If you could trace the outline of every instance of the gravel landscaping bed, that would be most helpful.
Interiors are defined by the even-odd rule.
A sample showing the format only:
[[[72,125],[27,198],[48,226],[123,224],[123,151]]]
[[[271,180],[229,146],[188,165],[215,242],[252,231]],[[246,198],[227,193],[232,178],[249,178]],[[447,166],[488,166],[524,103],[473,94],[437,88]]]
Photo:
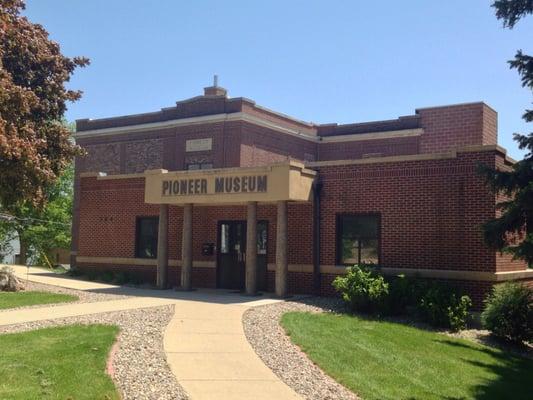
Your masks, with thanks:
[[[167,364],[163,346],[163,333],[174,313],[174,306],[158,307],[72,317],[52,320],[40,321],[0,327],[0,334],[26,331],[45,327],[78,324],[103,324],[118,325],[121,329],[112,362],[113,378],[123,400],[154,400],[187,399],[188,397],[175,378]]]
[[[277,376],[304,398],[311,400],[347,400],[359,399],[356,395],[328,376],[307,357],[297,346],[292,343],[279,323],[281,315],[289,311],[315,312],[332,311],[339,311],[343,309],[342,303],[338,299],[324,298],[309,298],[297,302],[293,301],[283,302],[252,308],[246,311],[243,317],[243,324],[246,337],[256,352],[265,364],[275,372]]]
[[[59,306],[67,304],[86,303],[122,299],[127,298],[130,296],[104,293],[92,292],[87,291],[70,289],[57,286],[38,283],[21,279],[21,281],[26,291],[38,291],[72,295],[77,296],[79,300],[72,302],[64,303],[38,304],[34,305],[0,310],[2,312],[11,311],[15,309],[22,309],[31,308],[48,307]]]

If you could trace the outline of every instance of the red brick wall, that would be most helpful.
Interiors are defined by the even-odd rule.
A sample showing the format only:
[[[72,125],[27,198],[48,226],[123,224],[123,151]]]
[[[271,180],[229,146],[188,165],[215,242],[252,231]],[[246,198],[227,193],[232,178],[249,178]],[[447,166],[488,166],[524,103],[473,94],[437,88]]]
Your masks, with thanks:
[[[498,129],[497,120],[497,112],[488,106],[483,103],[483,119],[482,123],[483,129],[482,136],[483,134],[482,143],[484,145],[492,145],[497,144],[497,127]]]
[[[78,256],[124,257],[134,257],[135,251],[135,229],[137,216],[157,216],[159,212],[159,206],[144,203],[144,179],[114,180],[110,181],[93,178],[83,178],[81,181]]]
[[[359,159],[366,155],[374,154],[378,156],[393,156],[415,154],[419,154],[419,137],[414,137],[392,138],[388,139],[370,140],[347,142],[325,143],[327,142],[320,143],[318,151],[320,161],[333,160]]]
[[[493,152],[479,153],[460,153],[457,159],[362,165],[322,167],[320,173],[323,182],[321,222],[321,264],[335,265],[335,218],[337,213],[377,212],[381,214],[382,222],[381,262],[386,267],[457,269],[485,271],[495,271],[495,254],[483,245],[479,225],[494,214],[493,195],[487,190],[475,172],[476,162],[492,162]],[[134,257],[135,216],[158,216],[159,206],[144,204],[144,179],[97,180],[93,178],[84,178],[81,185],[79,247],[78,256]],[[246,220],[246,206],[194,207],[194,260],[215,261],[214,256],[201,256],[201,244],[205,242],[216,243],[216,227],[219,220]],[[289,205],[289,264],[312,264],[312,204]],[[173,259],[180,259],[182,209],[171,205],[169,215],[169,256]],[[260,205],[257,218],[269,221],[269,263],[275,262],[274,250],[276,222],[276,210],[274,205],[268,206]]]
[[[335,265],[336,213],[379,213],[381,217],[381,264],[386,267],[427,268],[494,272],[498,270],[519,270],[525,267],[519,263],[512,263],[487,248],[482,241],[480,224],[495,214],[494,195],[488,191],[475,169],[478,163],[494,164],[496,152],[459,153],[457,158],[408,162],[322,167],[319,171],[323,184],[321,210],[321,265]],[[80,185],[79,256],[116,257],[134,257],[136,216],[158,216],[159,206],[144,204],[144,178],[101,180],[94,178],[83,178]],[[193,260],[216,263],[216,255],[206,256],[201,254],[202,243],[217,243],[217,223],[222,220],[246,220],[246,206],[193,207]],[[312,264],[312,203],[290,203],[288,212],[289,240],[289,264]],[[181,259],[181,242],[182,208],[170,205],[169,214],[169,259]],[[276,205],[259,205],[258,220],[268,220],[268,263],[275,263]],[[293,293],[313,293],[313,275],[309,273],[289,272],[289,291]],[[84,268],[95,267],[101,269],[140,271],[151,283],[155,280],[155,266],[102,265],[78,264]],[[193,282],[195,286],[216,287],[216,268],[193,268]],[[485,282],[462,282],[478,305],[493,284]],[[321,274],[321,294],[334,295],[331,283],[335,274]],[[169,274],[172,284],[179,285],[179,268],[171,267]],[[274,290],[274,271],[268,271],[268,290]]]
[[[458,269],[481,271],[496,271],[496,255],[482,243],[480,224],[494,214],[494,198],[474,171],[478,162],[490,163],[494,158],[493,152],[461,153],[454,159],[361,165],[351,165],[319,168],[323,185],[321,215],[321,264],[335,265],[335,222],[337,213],[380,213],[382,222],[381,239],[381,263],[387,267]],[[158,216],[159,206],[144,204],[144,179],[97,180],[93,178],[84,178],[81,185],[79,247],[78,256],[134,257],[135,216]],[[221,220],[246,220],[246,206],[194,207],[193,255],[195,260],[216,262],[215,256],[201,256],[201,244],[207,242],[216,243],[217,222]],[[289,264],[312,264],[312,203],[289,204]],[[169,258],[180,259],[182,208],[171,206],[169,214]],[[269,263],[275,263],[276,205],[259,205],[258,218],[269,222],[268,229]]]
[[[381,264],[386,267],[428,268],[485,271],[495,271],[495,254],[483,244],[480,227],[481,223],[494,215],[494,195],[488,191],[476,172],[477,162],[494,163],[494,153],[460,153],[457,158],[439,160],[327,167],[320,167],[320,173],[323,183],[321,245],[321,264],[335,264],[335,217],[337,213],[379,213],[381,217]]]
[[[473,103],[469,104],[457,105],[420,109],[416,111],[421,117],[421,127],[425,130],[421,138],[420,147],[421,153],[433,153],[444,152],[459,147],[471,145],[484,145],[497,143],[497,116],[496,112],[486,105],[482,103]]]
[[[240,166],[246,167],[251,166],[260,166],[287,161],[289,159],[312,161],[317,159],[317,144],[308,140],[282,133],[266,128],[247,123],[244,123],[242,127],[242,134],[240,158]]]

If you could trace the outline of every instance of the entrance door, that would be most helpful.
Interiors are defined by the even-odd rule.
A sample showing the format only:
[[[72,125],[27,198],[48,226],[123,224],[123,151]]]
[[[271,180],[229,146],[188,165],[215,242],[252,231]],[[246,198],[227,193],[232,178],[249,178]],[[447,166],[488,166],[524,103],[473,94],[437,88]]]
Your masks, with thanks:
[[[218,225],[218,247],[217,252],[218,256],[217,271],[217,287],[236,290],[244,290],[245,286],[246,244],[246,221],[221,221]],[[266,290],[267,282],[267,221],[258,221],[257,230],[257,286],[258,290]]]
[[[219,239],[218,254],[218,269],[217,273],[218,283],[218,287],[222,288],[238,290],[244,289],[245,283],[245,261],[246,239],[246,223],[243,221],[228,221],[219,223],[218,235]]]

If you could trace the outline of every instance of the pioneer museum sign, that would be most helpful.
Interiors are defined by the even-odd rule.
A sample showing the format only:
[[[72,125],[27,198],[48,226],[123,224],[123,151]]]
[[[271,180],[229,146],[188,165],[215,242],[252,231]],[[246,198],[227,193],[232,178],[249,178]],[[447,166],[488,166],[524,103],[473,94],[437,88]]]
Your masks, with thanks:
[[[282,200],[295,201],[306,201],[310,200],[312,185],[316,172],[305,168],[302,163],[294,162],[287,162],[281,164],[259,167],[183,171],[149,170],[145,172],[145,202],[155,204],[180,204],[193,203],[198,204],[229,203],[255,201],[262,202],[273,202]]]
[[[201,178],[193,179],[186,179],[164,180],[162,183],[162,196],[190,195],[209,194],[261,192],[266,192],[268,179],[267,175],[261,175],[257,176],[253,175],[252,176],[218,177],[214,177],[214,179]]]

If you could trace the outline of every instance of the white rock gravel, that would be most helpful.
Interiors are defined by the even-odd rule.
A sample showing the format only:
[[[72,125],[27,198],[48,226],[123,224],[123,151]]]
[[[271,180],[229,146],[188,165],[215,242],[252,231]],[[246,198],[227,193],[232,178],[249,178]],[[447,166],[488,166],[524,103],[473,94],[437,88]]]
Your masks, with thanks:
[[[356,395],[338,383],[327,375],[308,358],[297,346],[292,343],[279,323],[281,315],[289,311],[318,312],[341,310],[342,306],[339,300],[328,298],[310,298],[299,301],[290,301],[252,308],[246,311],[243,317],[243,324],[246,337],[263,362],[283,381],[304,398],[310,400],[348,400],[359,399]]]
[[[106,293],[93,292],[87,291],[70,289],[57,286],[38,283],[20,279],[25,291],[36,291],[57,293],[77,296],[79,300],[67,303],[35,304],[37,305],[19,307],[6,309],[1,309],[0,312],[12,311],[14,309],[19,309],[34,308],[60,306],[67,304],[85,303],[114,300],[123,299],[131,296]]]
[[[167,364],[163,346],[163,333],[174,313],[174,305],[91,315],[5,326],[0,326],[0,334],[26,331],[53,326],[61,326],[75,324],[101,324],[118,325],[121,329],[118,338],[118,346],[114,355],[112,365],[114,370],[113,379],[121,394],[121,398],[125,400],[173,400],[188,399],[187,395],[178,383]]]

